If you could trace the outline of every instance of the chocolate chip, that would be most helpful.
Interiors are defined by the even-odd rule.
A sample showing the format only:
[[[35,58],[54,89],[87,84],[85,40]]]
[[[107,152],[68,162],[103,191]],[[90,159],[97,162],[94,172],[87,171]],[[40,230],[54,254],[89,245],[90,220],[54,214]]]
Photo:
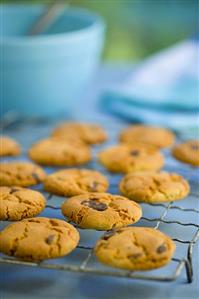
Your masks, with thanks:
[[[132,254],[127,257],[130,259],[135,259],[143,255],[141,254],[143,253],[134,253],[136,254]]]
[[[116,230],[110,230],[106,232],[102,238],[104,240],[108,240],[108,239],[116,234]]]
[[[56,179],[61,181],[65,181],[67,180],[62,177],[58,177]]]
[[[198,151],[199,149],[199,145],[197,144],[192,144],[191,147],[191,149]]]
[[[165,252],[167,249],[165,245],[164,244],[160,245],[157,249],[156,252],[160,254],[161,253]]]
[[[89,200],[87,201],[83,201],[81,204],[85,206],[87,206],[95,210],[99,211],[103,211],[107,209],[108,207],[106,204],[98,202],[96,202],[93,200]]]
[[[117,229],[116,232],[118,234],[122,233],[124,230],[125,229],[119,228],[121,229]]]
[[[138,156],[139,155],[139,151],[138,150],[134,150],[129,153],[133,156]]]
[[[11,187],[10,192],[9,190],[9,194],[11,194],[20,190],[17,188]]]
[[[99,183],[95,181],[91,183],[90,188],[90,189],[92,192],[96,192],[97,190],[98,184]]]
[[[16,251],[17,250],[11,249],[9,253],[11,256],[15,256],[14,255]]]
[[[50,235],[46,238],[45,242],[49,245],[51,245],[54,239],[55,235]]]
[[[37,173],[32,173],[32,177],[34,178],[37,183],[40,183],[40,179]]]

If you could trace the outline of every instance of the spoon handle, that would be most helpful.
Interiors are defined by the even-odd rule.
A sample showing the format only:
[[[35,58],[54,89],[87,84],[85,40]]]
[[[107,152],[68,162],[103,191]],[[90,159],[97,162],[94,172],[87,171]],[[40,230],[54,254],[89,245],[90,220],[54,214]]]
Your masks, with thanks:
[[[37,35],[43,32],[58,16],[64,9],[66,7],[66,3],[65,3],[62,1],[55,0],[51,3],[49,4],[43,13],[36,21],[29,30],[28,29],[27,35],[32,36]]]

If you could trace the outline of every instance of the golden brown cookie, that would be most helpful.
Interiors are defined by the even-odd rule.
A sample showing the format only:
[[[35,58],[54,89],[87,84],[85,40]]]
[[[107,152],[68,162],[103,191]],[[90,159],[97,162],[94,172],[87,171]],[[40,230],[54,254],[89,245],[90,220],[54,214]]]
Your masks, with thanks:
[[[162,172],[138,172],[134,173],[130,173],[125,176],[121,181],[119,186],[121,193],[128,198],[140,202],[145,202],[156,203],[161,202],[174,201],[182,199],[188,195],[190,188],[188,183],[183,177],[179,175],[174,173]]]
[[[0,232],[0,251],[5,254],[11,256],[17,257],[25,260],[32,261],[41,261],[45,259],[60,257],[69,254],[77,245],[79,241],[79,233],[73,226],[66,222],[62,220],[45,218],[43,217],[37,218],[31,218],[27,219],[8,225],[4,230]]]
[[[199,166],[199,140],[190,140],[183,143],[179,144],[174,147],[172,151],[172,155],[178,160],[185,163],[190,164],[193,166]]]
[[[71,122],[66,122],[61,124],[56,128],[54,130],[52,133],[52,137],[53,136],[64,138],[69,138],[72,136],[88,144],[96,144],[101,143],[107,140],[107,135],[106,133],[101,126],[94,124],[85,123]]]
[[[144,227],[127,227],[108,232],[97,242],[94,250],[98,260],[104,264],[114,267],[119,268],[130,270],[148,270],[158,268],[163,266],[170,262],[175,250],[175,245],[173,241],[166,235],[159,231],[152,228]]]
[[[20,154],[21,150],[21,148],[19,144],[13,139],[7,136],[0,136],[0,157],[3,156],[16,156]]]
[[[108,148],[104,150],[99,153],[99,160],[103,166],[112,172],[119,172],[124,173],[136,171],[158,170],[163,166],[164,162],[164,158],[162,154],[157,150],[153,147],[137,144],[132,145],[120,144],[121,145],[116,145]]]
[[[56,166],[70,166],[82,164],[87,162],[91,160],[91,151],[89,147],[78,140],[71,142],[64,140],[49,138],[50,139],[45,139],[38,142],[32,146],[29,150],[29,157],[34,161],[41,165]]]
[[[64,170],[60,170],[54,173],[49,175],[44,181],[44,189],[50,193],[59,195],[64,196],[73,196],[90,192],[105,192],[108,188],[109,184],[107,178],[99,172],[93,170],[85,169],[68,169]]]
[[[120,141],[126,143],[131,143],[138,142],[154,146],[158,148],[162,148],[171,146],[174,142],[175,138],[174,134],[169,130],[164,128],[156,127],[141,125],[132,125],[123,130],[120,135],[119,138]]]
[[[106,193],[89,193],[81,195],[72,197],[64,202],[62,206],[62,213],[69,219],[80,226],[80,227],[101,230],[108,230],[116,227],[120,227],[128,225],[134,223],[138,221],[142,215],[142,211],[140,206],[136,203],[127,199],[127,198],[118,195],[114,195]]]
[[[20,186],[25,187],[41,183],[44,179],[46,175],[43,169],[39,166],[30,162],[20,161],[18,162],[13,162],[1,163],[0,166],[0,185],[3,186]]]
[[[46,200],[45,199],[42,194],[36,191],[19,187],[0,187],[0,220],[16,221],[21,220],[25,218],[28,218],[33,217],[39,214],[45,207]]]

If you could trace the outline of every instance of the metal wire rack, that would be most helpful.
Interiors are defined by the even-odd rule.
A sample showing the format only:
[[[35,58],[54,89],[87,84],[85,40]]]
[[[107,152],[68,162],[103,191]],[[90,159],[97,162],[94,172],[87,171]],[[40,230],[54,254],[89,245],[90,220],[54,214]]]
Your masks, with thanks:
[[[199,238],[199,210],[197,205],[197,201],[199,197],[198,182],[199,174],[197,170],[191,167],[176,161],[166,151],[166,169],[174,171],[184,175],[189,180],[191,187],[191,193],[187,198],[179,203],[170,202],[167,204],[142,204],[143,212],[143,216],[138,224],[140,226],[149,226],[164,231],[170,235],[175,242],[177,249],[175,255],[169,265],[154,271],[136,272],[110,268],[102,265],[97,262],[93,254],[93,248],[95,241],[105,232],[100,232],[83,229],[79,229],[80,235],[80,244],[69,256],[54,260],[39,262],[40,263],[23,261],[15,258],[10,258],[3,255],[0,256],[0,263],[42,268],[86,273],[132,279],[149,280],[165,282],[173,281],[180,277],[184,270],[186,274],[187,282],[191,283],[193,280],[193,250]],[[3,133],[13,137],[22,142],[25,152],[32,142],[45,136],[55,124],[51,123],[47,123],[29,119],[22,122],[16,122],[12,121],[13,116],[11,113],[11,121],[10,116],[2,122],[1,127],[4,131]],[[54,195],[44,192],[47,199],[47,204],[42,216],[53,217],[58,218],[62,217],[60,211],[60,205],[63,199]],[[109,192],[114,193],[118,193],[117,186],[121,176],[108,174],[96,161],[89,163],[88,168],[93,168],[102,171],[109,177],[111,185]],[[111,140],[110,142],[114,142],[117,134],[122,125],[118,123],[105,125]],[[94,150],[94,156],[100,148],[98,145]],[[7,222],[1,222],[1,227],[7,225]],[[38,186],[37,189],[43,192],[42,186]],[[31,131],[31,137],[26,133]]]

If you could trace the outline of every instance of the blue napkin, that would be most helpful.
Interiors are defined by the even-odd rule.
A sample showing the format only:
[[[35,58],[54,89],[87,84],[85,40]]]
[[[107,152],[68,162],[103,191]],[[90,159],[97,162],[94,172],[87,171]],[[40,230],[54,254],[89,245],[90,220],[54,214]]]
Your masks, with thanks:
[[[195,135],[199,133],[199,42],[196,40],[189,40],[180,43],[153,56],[137,66],[129,77],[119,85],[114,85],[110,86],[103,92],[101,101],[102,105],[105,110],[123,117],[133,122],[137,121],[153,125],[165,126],[177,131],[188,131]]]

